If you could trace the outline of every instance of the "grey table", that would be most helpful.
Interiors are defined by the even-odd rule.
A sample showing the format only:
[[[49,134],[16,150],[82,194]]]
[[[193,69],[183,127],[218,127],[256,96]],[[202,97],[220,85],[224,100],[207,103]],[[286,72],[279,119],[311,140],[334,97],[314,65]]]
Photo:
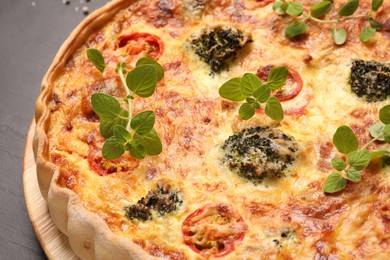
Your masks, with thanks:
[[[91,11],[105,4],[109,0],[71,0],[69,5],[64,5],[62,0],[0,0],[0,135],[0,259],[46,259],[45,254],[41,248],[30,223],[25,204],[22,183],[22,162],[26,135],[34,113],[34,103],[40,91],[40,83],[46,71],[60,46],[77,24],[85,18],[81,7],[87,6]]]

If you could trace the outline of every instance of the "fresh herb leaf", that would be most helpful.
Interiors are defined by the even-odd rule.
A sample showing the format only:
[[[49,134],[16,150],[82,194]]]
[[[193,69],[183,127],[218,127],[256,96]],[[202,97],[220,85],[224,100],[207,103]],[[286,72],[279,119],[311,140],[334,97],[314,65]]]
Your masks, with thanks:
[[[256,99],[252,98],[246,98],[247,103],[251,104],[255,109],[259,109],[260,107],[260,105]]]
[[[271,91],[270,87],[266,84],[265,84],[263,85],[262,85],[255,91],[253,95],[257,101],[258,100],[261,103],[263,103],[267,102],[270,97]]]
[[[127,144],[125,148],[129,151],[132,156],[138,159],[144,159],[147,154],[147,152],[145,146],[138,140],[133,140]]]
[[[94,93],[91,98],[91,104],[94,111],[100,118],[104,120],[109,121],[116,119],[116,118],[121,116],[120,113],[122,109],[119,102],[114,98],[108,95],[101,93]]]
[[[247,120],[253,117],[255,113],[255,109],[253,105],[248,103],[245,103],[241,105],[239,111],[239,115],[243,120]]]
[[[295,37],[296,36],[300,35],[304,33],[308,30],[308,26],[303,22],[299,21],[296,21],[292,23],[285,29],[285,33],[286,37],[291,38]]]
[[[127,75],[126,79],[126,83],[130,90],[134,93],[141,97],[150,97],[154,92],[156,87],[158,75],[156,70],[154,66],[150,65],[144,65],[137,67],[130,71]]]
[[[115,125],[113,132],[116,142],[123,144],[127,142],[131,139],[131,135],[127,130],[126,128],[120,125]]]
[[[371,9],[372,11],[376,11],[380,8],[383,3],[383,0],[372,0]]]
[[[245,73],[241,79],[240,83],[240,87],[242,95],[247,97],[252,96],[255,91],[258,87],[262,85],[262,81],[254,74],[250,73]]]
[[[388,125],[386,125],[383,130],[383,134],[384,138],[387,143],[390,143],[390,124]]]
[[[219,93],[221,97],[232,101],[242,101],[247,97],[242,94],[240,83],[241,79],[237,77],[238,78],[233,78],[228,81],[221,86],[219,90]]]
[[[269,86],[271,90],[276,90],[283,86],[287,80],[288,74],[289,73],[287,67],[281,66],[274,66],[276,67],[272,67],[268,76],[267,82],[267,86]]]
[[[328,1],[321,1],[323,2],[319,2],[319,3],[312,6],[311,5],[310,12],[311,16],[315,17],[317,18],[322,16],[329,12],[333,4],[332,2]]]
[[[302,15],[303,11],[304,11],[301,3],[299,2],[291,2],[287,4],[289,5],[288,6],[286,10],[286,13],[292,16],[297,17],[301,15]]]
[[[365,27],[359,35],[360,40],[364,42],[368,42],[369,41],[374,37],[376,30],[374,28],[370,27]]]
[[[144,135],[148,133],[153,129],[155,121],[155,115],[153,111],[149,110],[141,112],[134,117],[132,119],[130,123],[131,128],[138,134],[140,135]]]
[[[164,70],[162,66],[154,60],[150,58],[146,57],[139,59],[136,64],[136,67],[139,67],[145,65],[153,66],[156,71],[157,81],[157,82],[161,80],[164,76]]]
[[[369,22],[372,28],[374,28],[376,30],[381,30],[382,27],[381,24],[372,18],[370,16],[369,21]]]
[[[276,121],[281,121],[284,117],[284,113],[281,105],[279,101],[276,97],[270,97],[266,104],[265,108],[265,112],[267,116]]]
[[[126,127],[128,123],[128,118],[127,120],[128,114],[127,110],[122,109],[120,113],[119,114],[120,117],[115,118],[114,120],[106,121],[102,119],[100,121],[100,132],[103,137],[108,138],[114,135],[114,131],[113,133],[114,127],[119,125],[123,127]]]
[[[381,122],[385,124],[390,124],[390,105],[387,105],[385,106],[380,109],[379,116]]]
[[[162,149],[162,144],[160,139],[157,133],[153,128],[150,132],[144,135],[140,135],[136,133],[134,135],[134,140],[137,140],[141,142],[145,148],[148,155],[157,155],[161,153]]]
[[[331,163],[333,167],[334,168],[339,171],[341,171],[345,169],[346,167],[346,163],[340,158],[333,158],[331,161]]]
[[[344,28],[338,28],[340,29],[335,29],[331,30],[331,34],[334,41],[336,45],[340,45],[344,44],[347,38],[347,34]]]
[[[347,173],[347,175],[346,175],[348,179],[349,180],[353,182],[357,182],[361,181],[361,172],[354,168],[351,168],[346,171]]]
[[[377,151],[371,152],[371,159],[384,155],[389,153],[389,151],[385,150],[379,150]]]
[[[339,9],[338,13],[343,16],[350,16],[355,13],[359,5],[359,1],[357,0],[349,0],[346,4]]]
[[[354,151],[348,154],[347,156],[347,160],[350,165],[357,170],[362,170],[367,167],[371,159],[371,155],[369,151],[365,150],[360,150],[358,151]]]
[[[358,141],[356,137],[351,128],[350,128],[346,126],[340,126],[336,131],[333,137],[333,144],[337,147],[338,151],[344,154],[348,154],[358,149]]]
[[[102,73],[104,72],[105,67],[106,67],[104,58],[100,51],[96,49],[88,49],[87,52],[87,57],[98,70]]]
[[[124,145],[120,143],[119,144],[114,136],[113,136],[106,140],[107,141],[103,144],[102,153],[103,157],[108,160],[112,160],[118,158],[123,155],[124,151],[125,153]]]
[[[385,125],[382,122],[378,122],[370,127],[369,130],[370,135],[374,138],[378,138],[376,139],[380,141],[385,141],[384,137],[382,136]]]
[[[340,174],[336,173],[331,173],[327,178],[323,186],[324,193],[325,192],[330,193],[334,193],[343,190],[346,186],[347,182]]]
[[[274,3],[272,9],[273,7],[273,9],[277,14],[281,15],[286,14],[286,11],[288,7],[288,3],[279,1],[278,1]]]

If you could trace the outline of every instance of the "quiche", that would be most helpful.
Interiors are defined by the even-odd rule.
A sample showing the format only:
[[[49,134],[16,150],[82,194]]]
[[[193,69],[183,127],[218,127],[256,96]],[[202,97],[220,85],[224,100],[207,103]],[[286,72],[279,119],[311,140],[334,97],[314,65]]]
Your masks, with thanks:
[[[301,18],[287,15],[302,6],[305,13],[319,14],[309,8],[320,1],[303,1],[281,11],[272,0],[114,0],[89,16],[78,26],[62,46],[43,80],[41,93],[36,104],[34,148],[40,190],[47,202],[51,217],[56,225],[69,239],[71,248],[81,259],[214,259],[390,259],[390,171],[386,142],[372,141],[369,129],[379,121],[378,114],[381,108],[389,104],[390,90],[390,1],[384,0],[375,12],[371,12],[371,1],[361,0],[355,16],[341,16],[336,12],[347,2],[342,0],[323,3],[335,7],[321,16],[339,23],[321,23],[306,17],[303,34],[286,38],[285,27]],[[129,103],[134,116],[144,111],[153,111],[154,135],[158,147],[147,148],[146,137],[113,157],[104,156],[105,145],[111,140],[103,130],[105,107],[98,109],[92,103],[94,97],[114,97],[116,106],[126,107]],[[356,136],[356,147],[384,151],[361,170],[361,181],[348,180],[343,190],[333,193],[324,192],[323,187],[328,176],[333,173],[334,158],[343,165],[347,158],[333,144],[333,135],[339,126],[347,126]],[[268,93],[266,106],[234,92],[233,101],[221,97],[221,87],[248,76],[255,82],[269,82],[277,68],[285,68],[285,81],[281,87]],[[142,65],[154,68],[154,95],[130,95],[123,83],[123,73],[131,73]],[[371,41],[358,36],[369,22],[376,27]],[[348,35],[342,42],[331,39],[341,27]],[[250,118],[242,115],[242,102],[248,102]],[[125,122],[123,129],[131,123],[126,118],[128,111],[117,117]],[[276,121],[269,110],[283,108]],[[102,58],[105,62],[103,69],[95,66]],[[87,56],[90,50],[95,50],[95,56]],[[370,19],[358,18],[369,13]],[[134,136],[143,134],[136,128]],[[348,5],[354,5],[357,1],[351,0]]]

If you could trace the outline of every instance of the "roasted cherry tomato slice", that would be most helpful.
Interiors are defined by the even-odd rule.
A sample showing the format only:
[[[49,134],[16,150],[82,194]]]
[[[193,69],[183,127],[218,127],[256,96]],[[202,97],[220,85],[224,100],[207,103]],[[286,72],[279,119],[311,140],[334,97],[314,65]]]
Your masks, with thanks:
[[[215,257],[221,257],[231,253],[234,249],[235,242],[240,241],[244,238],[246,231],[248,227],[244,222],[237,210],[230,205],[222,203],[211,203],[203,206],[192,213],[185,219],[182,226],[182,230],[185,244],[189,246],[192,250],[206,257],[212,256]]]
[[[301,91],[302,89],[303,83],[302,79],[300,75],[295,69],[288,67],[289,71],[288,78],[285,84],[279,89],[273,92],[273,95],[278,98],[281,102],[286,101],[292,99],[298,95]],[[266,66],[261,68],[257,71],[256,75],[263,81],[267,81],[268,76],[270,71],[272,67],[275,67],[272,65],[268,65]]]
[[[147,33],[131,33],[133,34],[123,35],[118,38],[118,47],[121,48],[126,47],[128,51],[128,54],[132,55],[136,55],[144,51],[148,54],[149,57],[156,60],[160,57],[164,50],[164,45],[161,39],[157,36]]]

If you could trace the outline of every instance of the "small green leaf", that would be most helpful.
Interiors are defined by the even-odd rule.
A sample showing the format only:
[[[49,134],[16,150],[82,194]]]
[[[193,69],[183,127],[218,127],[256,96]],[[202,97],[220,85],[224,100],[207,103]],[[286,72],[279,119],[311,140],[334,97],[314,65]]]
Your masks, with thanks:
[[[347,3],[338,10],[338,13],[343,16],[349,16],[353,14],[357,9],[359,5],[359,1],[357,0],[349,0]]]
[[[260,103],[264,103],[267,102],[270,97],[271,91],[270,87],[266,84],[265,84],[263,85],[262,85],[255,91],[253,95]]]
[[[379,113],[379,117],[381,121],[382,122],[387,125],[388,124],[390,124],[390,105],[387,105],[381,108]]]
[[[140,135],[144,135],[148,133],[153,129],[155,121],[155,115],[153,111],[149,110],[141,112],[134,117],[132,119],[130,125],[133,130],[138,134]]]
[[[335,145],[339,152],[344,153],[342,154],[347,154],[358,149],[358,141],[356,137],[351,128],[350,128],[346,126],[340,126],[336,131],[333,137],[333,144]]]
[[[274,66],[276,67],[272,67],[268,76],[267,83],[271,90],[276,90],[283,86],[285,83],[288,77],[288,68],[283,66]]]
[[[374,138],[378,138],[376,137],[381,136],[377,140],[381,141],[385,141],[384,137],[382,136],[385,125],[381,122],[378,122],[370,127],[369,130],[370,135]]]
[[[303,11],[304,11],[301,3],[299,2],[291,2],[287,4],[289,5],[288,6],[286,10],[286,13],[292,16],[297,17],[301,15],[302,15]]]
[[[113,134],[114,127],[119,125],[125,128],[128,122],[127,116],[128,118],[128,114],[127,110],[123,109],[122,109],[118,117],[112,120],[106,121],[103,119],[100,120],[100,132],[103,137],[108,138],[114,135]]]
[[[256,99],[252,98],[246,98],[247,103],[251,104],[255,109],[259,109],[260,107],[260,105]]]
[[[325,192],[330,193],[334,193],[343,190],[346,186],[347,182],[340,174],[336,173],[331,173],[327,178],[323,186],[324,193]]]
[[[248,103],[245,103],[241,105],[239,111],[239,115],[243,120],[247,120],[251,118],[252,118],[255,113],[255,109],[253,105]]]
[[[346,171],[347,172],[347,176],[348,180],[352,181],[353,182],[357,182],[361,181],[361,172],[355,169],[356,168],[351,168]]]
[[[123,144],[127,142],[131,139],[131,135],[130,134],[125,127],[124,127],[120,125],[116,125],[113,130],[113,133],[115,138],[118,143],[122,143]]]
[[[116,137],[109,137],[111,138],[107,139],[103,146],[102,151],[103,158],[104,158],[107,160],[111,160],[115,159],[119,157],[125,152],[124,145],[120,143],[119,144],[115,138]]]
[[[286,14],[286,11],[288,7],[288,3],[279,1],[278,1],[274,3],[272,9],[273,7],[273,9],[277,14],[281,15]]]
[[[103,73],[103,72],[105,68],[106,67],[104,58],[100,51],[96,49],[88,49],[87,52],[87,57],[98,70]]]
[[[220,96],[223,98],[233,101],[243,101],[246,97],[242,94],[240,84],[241,79],[237,77],[238,78],[233,78],[226,82],[220,87],[219,92]]]
[[[346,167],[346,163],[340,158],[333,158],[331,161],[331,163],[333,167],[334,168],[339,171],[341,171],[345,169]]]
[[[109,121],[113,120],[118,117],[121,111],[121,107],[119,102],[113,97],[102,93],[94,93],[91,98],[91,104],[94,111],[100,118],[104,120]]]
[[[247,96],[252,96],[255,91],[258,87],[262,85],[262,81],[254,74],[250,73],[245,73],[241,79],[240,84],[241,92],[244,96],[249,97]]]
[[[388,126],[387,124],[384,128],[383,133],[385,141],[390,144],[390,123]]]
[[[358,151],[354,151],[348,154],[347,156],[347,160],[350,165],[357,170],[362,170],[367,167],[371,159],[371,154],[369,151],[365,150],[360,150]]]
[[[162,66],[154,60],[150,58],[146,57],[139,59],[136,64],[136,67],[139,67],[145,65],[150,65],[154,67],[156,71],[157,79],[157,81],[160,81],[164,76],[164,70]]]
[[[383,0],[372,0],[371,10],[373,11],[377,11],[381,6],[383,2]]]
[[[145,146],[138,140],[133,140],[127,144],[125,148],[130,152],[132,156],[138,159],[144,159],[147,154],[147,152]]]
[[[312,6],[311,5],[310,12],[311,16],[315,17],[317,18],[322,16],[329,12],[333,4],[329,1],[321,1],[323,2],[319,2],[319,3]]]
[[[390,152],[386,150],[377,150],[379,151],[375,151],[371,152],[371,159],[382,156],[383,155],[387,154]]]
[[[145,98],[151,96],[154,92],[156,87],[158,75],[156,70],[154,66],[150,65],[143,65],[138,67],[137,67],[130,71],[127,75],[126,79],[126,83],[129,89],[134,93],[141,97]]]
[[[376,30],[381,30],[382,26],[381,24],[372,18],[369,18],[369,22],[372,28],[374,28]]]
[[[141,142],[144,146],[148,155],[157,155],[161,153],[162,149],[162,144],[160,139],[155,129],[152,129],[148,134],[142,135],[142,136],[136,133],[134,135],[134,140],[137,140]]]
[[[291,38],[295,37],[296,36],[300,35],[304,33],[308,30],[308,26],[303,22],[299,21],[296,21],[292,23],[285,29],[285,33],[286,37]]]
[[[376,30],[374,28],[370,27],[365,27],[359,35],[360,40],[364,42],[368,42],[369,41],[374,37]]]
[[[281,121],[284,117],[284,113],[281,105],[279,101],[276,97],[270,97],[266,104],[265,108],[265,112],[267,116],[276,121]]]
[[[332,29],[331,32],[332,37],[336,45],[340,45],[344,44],[347,38],[347,34],[344,28],[341,28],[337,29]]]

